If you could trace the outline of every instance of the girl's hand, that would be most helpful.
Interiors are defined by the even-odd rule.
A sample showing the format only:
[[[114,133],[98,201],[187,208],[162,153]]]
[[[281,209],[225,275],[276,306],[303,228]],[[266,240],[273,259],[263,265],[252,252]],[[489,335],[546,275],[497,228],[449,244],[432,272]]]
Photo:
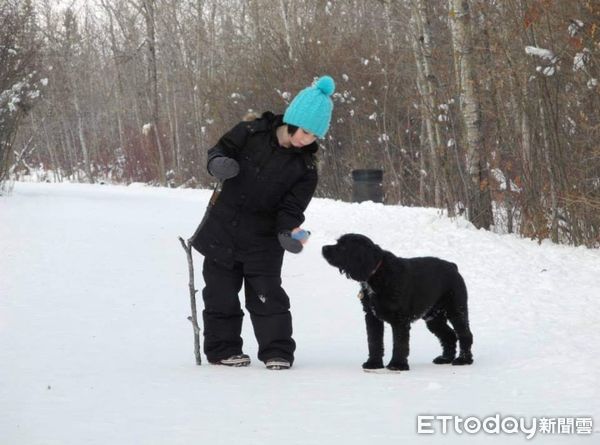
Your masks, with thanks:
[[[310,231],[307,231],[299,227],[297,227],[291,231],[291,237],[296,240],[300,241],[303,245],[307,243],[309,238],[311,234]]]
[[[311,233],[300,228],[296,228],[291,231],[289,230],[285,230],[278,233],[278,239],[282,247],[289,252],[296,254],[301,252],[303,250],[303,246],[307,241]]]

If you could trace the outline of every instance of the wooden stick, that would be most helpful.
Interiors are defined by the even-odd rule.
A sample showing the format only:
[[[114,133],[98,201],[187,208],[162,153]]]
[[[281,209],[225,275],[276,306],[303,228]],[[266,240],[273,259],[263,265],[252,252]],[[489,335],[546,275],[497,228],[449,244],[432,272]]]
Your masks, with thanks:
[[[200,340],[200,330],[197,319],[196,296],[197,291],[194,284],[194,273],[192,253],[192,246],[181,237],[178,237],[183,248],[186,252],[188,264],[189,278],[189,289],[192,315],[187,318],[192,324],[194,335],[194,352],[197,365],[201,365]]]

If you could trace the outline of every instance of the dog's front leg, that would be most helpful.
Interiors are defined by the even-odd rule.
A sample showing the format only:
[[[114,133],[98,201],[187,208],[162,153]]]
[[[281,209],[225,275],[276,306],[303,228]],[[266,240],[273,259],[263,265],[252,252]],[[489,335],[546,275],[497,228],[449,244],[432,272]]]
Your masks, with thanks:
[[[367,334],[369,358],[362,366],[364,370],[384,368],[383,361],[384,347],[383,343],[384,325],[383,321],[377,318],[372,311],[367,297],[362,299],[363,308],[365,312],[365,318]]]
[[[409,343],[410,321],[406,321],[398,321],[391,323],[393,336],[393,353],[392,358],[387,367],[390,370],[398,371],[401,370],[409,370],[408,360],[409,350]]]

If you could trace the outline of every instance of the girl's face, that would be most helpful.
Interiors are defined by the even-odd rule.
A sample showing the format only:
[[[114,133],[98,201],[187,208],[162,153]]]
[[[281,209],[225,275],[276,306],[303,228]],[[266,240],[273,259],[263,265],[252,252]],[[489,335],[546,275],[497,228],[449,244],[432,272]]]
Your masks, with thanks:
[[[303,147],[312,143],[316,140],[316,136],[312,133],[308,132],[301,128],[299,128],[290,139],[291,144],[295,147],[299,148]]]

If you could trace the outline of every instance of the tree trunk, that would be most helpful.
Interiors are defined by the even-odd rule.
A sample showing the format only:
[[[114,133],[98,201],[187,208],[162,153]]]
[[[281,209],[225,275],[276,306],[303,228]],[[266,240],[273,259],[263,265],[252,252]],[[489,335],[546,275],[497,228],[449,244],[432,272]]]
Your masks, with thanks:
[[[420,0],[413,0],[411,22],[412,34],[411,38],[413,51],[417,70],[417,87],[421,97],[423,121],[425,125],[427,140],[431,162],[431,172],[434,194],[434,206],[438,208],[442,207],[442,194],[440,176],[440,167],[438,151],[441,144],[439,126],[434,117],[436,110],[435,102],[430,83],[432,74],[430,65],[423,47],[425,40],[430,41],[429,36],[425,37],[423,28],[422,27],[423,21],[421,16],[424,6]]]
[[[64,150],[66,159],[68,162],[68,170],[69,174],[68,176],[70,181],[73,181],[74,179],[75,166],[77,164],[77,160],[74,148],[73,147],[71,135],[66,122],[61,118],[61,126],[64,143]],[[74,180],[78,181],[78,178]]]
[[[421,146],[419,153],[419,163],[420,167],[419,178],[419,204],[423,206],[426,204],[426,182],[427,172],[425,160],[424,151]],[[423,114],[422,119],[422,123],[420,129],[420,135],[419,140],[422,141],[426,138],[426,130],[425,117]]]
[[[78,136],[82,151],[84,162],[84,167],[88,181],[90,184],[94,183],[94,179],[91,167],[91,163],[87,144],[84,132],[84,127],[83,116],[80,108],[79,99],[74,88],[73,90],[73,100],[75,108],[77,120],[77,124]]]
[[[62,178],[60,173],[61,171],[61,167],[57,157],[56,152],[53,147],[50,141],[45,122],[45,118],[41,118],[41,125],[44,135],[45,144],[47,149],[50,156],[53,167],[53,171],[54,177],[55,182],[62,182]],[[32,118],[33,123],[33,111],[31,114]]]
[[[556,176],[553,169],[552,161],[550,156],[551,150],[547,126],[546,114],[544,110],[544,106],[540,98],[539,102],[540,120],[542,131],[543,149],[544,159],[547,172],[550,191],[551,219],[551,238],[553,242],[558,243],[559,239],[558,232],[558,217],[559,213],[558,209],[557,186]]]
[[[159,131],[160,131],[159,122],[159,106],[158,83],[157,69],[156,48],[155,8],[155,0],[143,0],[143,11],[146,27],[146,41],[148,52],[148,78],[150,89],[150,96],[153,131],[159,158],[158,171],[159,180],[162,186],[167,186],[166,175],[165,158]]]
[[[170,79],[166,79],[165,82],[167,113],[172,139],[171,143],[172,145],[172,164],[176,182],[181,182],[181,173],[180,169],[181,165],[180,158],[180,147],[179,128],[176,91],[176,82],[174,82]]]
[[[478,97],[474,71],[475,63],[472,48],[469,5],[467,0],[449,0],[450,24],[454,50],[453,54],[458,71],[456,75],[460,85],[461,111],[465,130],[467,150],[467,166],[470,179],[467,203],[468,219],[478,228],[489,229],[493,221],[492,214],[488,174],[484,146],[481,117],[481,105]]]
[[[392,23],[393,9],[395,2],[392,0],[384,0],[385,21],[386,29],[386,40],[389,52],[392,54],[394,53],[394,35]]]
[[[289,61],[292,62],[294,61],[291,40],[291,35],[290,24],[288,18],[288,14],[289,4],[284,0],[279,0],[280,11],[283,24],[283,27],[285,35],[285,39],[288,55]]]
[[[117,127],[119,138],[119,145],[122,152],[125,152],[125,141],[123,121],[124,102],[125,92],[121,67],[118,57],[119,53],[114,27],[113,17],[113,13],[109,6],[105,2],[105,0],[101,0],[102,6],[104,7],[109,18],[109,25],[110,43],[112,52],[112,56],[115,68],[117,87],[115,91],[116,105],[116,113]]]

